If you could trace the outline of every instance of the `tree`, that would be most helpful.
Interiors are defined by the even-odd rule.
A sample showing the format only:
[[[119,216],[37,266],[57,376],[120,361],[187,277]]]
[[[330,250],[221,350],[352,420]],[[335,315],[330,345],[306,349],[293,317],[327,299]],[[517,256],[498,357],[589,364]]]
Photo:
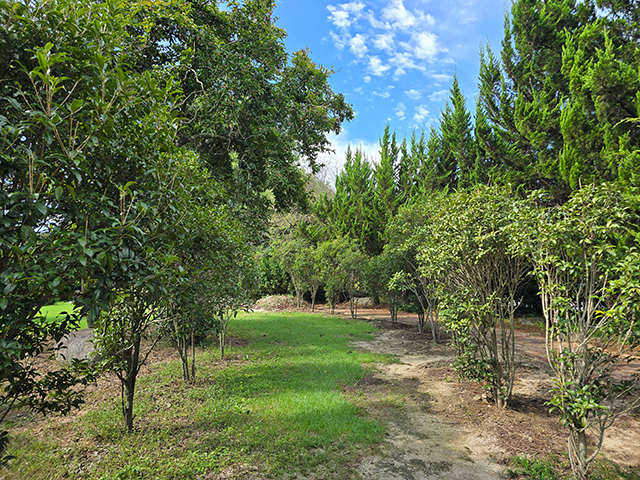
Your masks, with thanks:
[[[330,201],[327,197],[323,201],[326,205],[325,210],[328,215],[327,221],[330,225],[333,235],[338,237],[343,236],[351,238],[358,243],[362,251],[369,255],[380,253],[382,246],[378,235],[375,209],[373,171],[371,165],[362,151],[358,150],[353,153],[349,147],[346,153],[346,162],[343,170],[336,179],[336,190],[334,198]]]
[[[361,259],[359,251],[353,240],[345,237],[340,237],[321,243],[317,248],[317,257],[320,268],[320,275],[327,299],[329,302],[332,314],[339,299],[345,289],[349,290],[350,305],[353,317],[354,316],[353,305],[353,298],[358,285],[358,272],[361,265],[357,262]]]
[[[450,101],[445,106],[440,123],[441,147],[441,163],[438,164],[439,176],[442,180],[446,179],[446,184],[452,189],[457,187],[462,188],[468,188],[474,181],[475,162],[476,158],[470,116],[466,108],[464,97],[460,90],[456,74],[453,79],[450,96]]]
[[[211,294],[211,302],[217,314],[219,322],[217,326],[220,351],[220,359],[224,358],[226,343],[226,335],[231,319],[236,317],[239,311],[249,311],[254,302],[251,294],[258,276],[248,252],[235,252],[233,261],[229,264],[225,281],[218,283]]]
[[[438,278],[438,295],[440,314],[448,329],[453,332],[458,354],[457,367],[460,373],[483,383],[498,406],[506,407],[511,396],[515,375],[514,340],[514,312],[518,304],[515,294],[528,266],[525,260],[511,253],[509,249],[511,241],[509,227],[514,220],[514,201],[508,190],[491,187],[478,186],[467,192],[459,192],[442,198],[431,212],[428,229],[422,231],[422,239],[418,251],[419,269],[425,278]]]
[[[95,331],[95,348],[101,358],[100,367],[105,370],[114,372],[121,383],[123,418],[128,432],[133,432],[133,411],[136,383],[139,372],[160,336],[155,334],[175,313],[171,308],[169,291],[172,285],[180,285],[184,276],[190,272],[180,267],[179,245],[197,240],[198,231],[186,221],[185,212],[189,212],[191,199],[189,186],[200,176],[193,158],[179,157],[156,162],[148,176],[142,176],[123,188],[120,200],[121,216],[134,212],[138,221],[120,241],[118,261],[106,279],[118,296],[109,308],[103,311]],[[102,287],[102,283],[91,280],[87,288],[90,293]],[[151,342],[146,347],[142,341],[151,337]]]
[[[176,267],[183,273],[174,277],[168,287],[170,313],[162,329],[164,334],[168,334],[176,345],[182,364],[183,380],[194,381],[196,373],[195,358],[196,339],[219,333],[220,328],[219,307],[215,300],[219,298],[218,292],[229,281],[237,281],[238,269],[238,257],[244,263],[247,252],[246,239],[239,221],[231,216],[228,208],[221,206],[215,196],[221,195],[219,186],[203,168],[194,163],[190,178],[190,184],[185,194],[190,195],[185,203],[184,218],[182,222],[186,237],[178,235],[170,240],[172,249],[177,257]]]
[[[136,1],[127,2],[128,36],[125,49],[131,63],[140,71],[155,71],[181,79],[183,101],[174,105],[183,119],[178,142],[193,149],[220,183],[228,185],[239,215],[257,231],[262,231],[269,202],[261,193],[270,190],[277,208],[283,208],[305,201],[304,178],[298,162],[305,162],[315,172],[317,155],[330,149],[326,133],[339,133],[343,122],[353,119],[353,111],[342,95],[334,92],[329,84],[332,71],[314,63],[305,49],[291,54],[286,52],[284,42],[286,33],[275,25],[274,0],[225,1],[224,7],[215,2],[203,2],[188,0],[162,0],[151,7]]]
[[[391,283],[395,273],[402,270],[403,265],[401,256],[395,252],[385,249],[382,254],[369,258],[365,264],[364,277],[364,281],[371,295],[385,302],[390,312],[392,323],[397,323],[397,316],[403,293],[402,289],[396,287],[396,285]]]
[[[309,280],[312,276],[308,270],[309,266],[308,257],[310,253],[308,242],[304,239],[297,236],[295,232],[287,234],[284,238],[276,239],[274,243],[274,251],[282,268],[288,273],[290,277],[295,290],[298,308],[302,308],[304,295],[311,287]]]
[[[366,269],[366,258],[352,241],[343,250],[339,259],[341,269],[343,270],[345,277],[344,289],[345,289],[349,299],[351,318],[356,318],[357,314],[357,303],[355,298],[358,291],[361,290],[364,284],[364,272]]]
[[[481,127],[476,130],[481,145],[494,166],[493,176],[495,180],[523,186],[528,189],[544,189],[551,192],[557,203],[563,203],[572,191],[586,184],[625,179],[631,183],[635,182],[640,135],[632,119],[639,117],[636,97],[640,84],[637,74],[636,38],[637,12],[633,2],[555,0],[551,1],[520,0],[513,3],[511,19],[505,18],[505,32],[500,60],[488,49],[481,56],[479,103],[482,111]]]
[[[60,411],[64,413],[82,403],[81,392],[70,387],[87,381],[63,369],[41,375],[26,360],[43,352],[50,337],[58,340],[77,325],[77,313],[60,322],[46,323],[38,314],[41,307],[54,301],[72,299],[80,288],[79,313],[93,319],[112,299],[129,239],[136,236],[144,217],[137,206],[146,212],[151,206],[131,203],[129,193],[135,190],[141,199],[156,185],[154,166],[175,151],[175,117],[168,106],[176,103],[175,87],[168,81],[161,86],[149,75],[129,72],[119,58],[124,32],[117,4],[54,0],[29,2],[0,2],[0,15],[4,26],[0,41],[0,113],[0,209],[2,213],[0,229],[0,309],[2,317],[0,336],[4,348],[0,349],[3,415],[18,402],[43,412]]]
[[[514,231],[517,249],[532,260],[540,288],[546,323],[546,343],[548,360],[555,373],[553,396],[550,404],[561,413],[561,422],[569,428],[568,453],[574,473],[578,479],[588,479],[590,466],[600,450],[605,432],[619,415],[638,404],[638,396],[628,397],[637,385],[637,380],[619,381],[613,375],[617,366],[630,360],[640,341],[638,334],[637,200],[625,195],[617,185],[605,184],[598,187],[590,186],[575,192],[561,208],[548,207],[548,199],[534,194],[521,210],[521,217]]]

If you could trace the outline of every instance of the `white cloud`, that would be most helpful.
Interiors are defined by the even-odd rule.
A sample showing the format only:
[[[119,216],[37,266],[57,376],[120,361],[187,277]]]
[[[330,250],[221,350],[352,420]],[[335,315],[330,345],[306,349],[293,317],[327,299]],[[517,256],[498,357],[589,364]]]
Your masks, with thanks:
[[[394,80],[399,80],[400,78],[401,77],[407,73],[403,68],[399,67],[395,70],[393,77]]]
[[[336,6],[332,5],[328,5],[327,8],[330,12],[330,16],[328,18],[337,28],[348,29],[354,21],[356,21],[364,8],[364,4],[357,1],[348,3],[340,4]]]
[[[369,59],[369,63],[368,68],[371,73],[375,76],[381,76],[391,68],[387,65],[383,65],[383,64],[379,57],[375,56],[371,56]]]
[[[413,118],[414,122],[423,122],[425,119],[429,114],[429,112],[424,105],[420,105],[416,107],[415,108],[415,112]]]
[[[335,33],[332,31],[329,32],[330,37],[333,42],[335,47],[339,50],[341,50],[348,44],[350,39],[348,35],[340,36]]]
[[[371,76],[367,75],[363,78],[363,79],[365,83],[369,83],[371,80],[372,79]]]
[[[404,120],[406,115],[406,107],[403,103],[399,103],[396,108],[395,113],[399,120]]]
[[[412,35],[412,39],[415,45],[414,52],[415,56],[421,59],[433,59],[439,51],[442,51],[438,44],[436,35],[430,32],[423,32]]]
[[[436,92],[435,92],[428,96],[429,99],[435,102],[438,102],[444,100],[447,96],[449,92],[447,91],[449,90],[441,90]]]
[[[400,68],[405,69],[419,69],[421,70],[425,68],[418,65],[414,62],[414,58],[412,54],[407,52],[403,52],[401,53],[397,53],[389,59],[392,63]]]
[[[412,12],[406,9],[402,0],[392,0],[390,5],[382,10],[382,17],[387,21],[390,28],[405,30],[415,27],[422,23],[427,23],[434,26],[435,20],[431,15],[425,15],[423,12],[419,11]]]
[[[359,93],[359,94],[362,93],[363,89],[360,87],[356,87],[355,89],[354,87],[354,92]]]
[[[350,45],[350,49],[357,57],[361,58],[367,53],[368,49],[366,45],[366,36],[361,34],[357,34],[349,40]]]
[[[373,44],[377,49],[382,50],[389,52],[392,52],[395,46],[394,43],[394,35],[391,33],[386,33],[382,34],[374,36]]]
[[[439,82],[444,82],[452,80],[453,77],[451,75],[445,74],[434,74],[430,77]]]
[[[382,92],[372,91],[373,95],[378,96],[384,98],[388,98],[390,97],[390,93],[388,92]]]
[[[403,92],[408,95],[407,96],[413,100],[417,100],[421,98],[422,96],[420,92],[414,89],[413,89]]]

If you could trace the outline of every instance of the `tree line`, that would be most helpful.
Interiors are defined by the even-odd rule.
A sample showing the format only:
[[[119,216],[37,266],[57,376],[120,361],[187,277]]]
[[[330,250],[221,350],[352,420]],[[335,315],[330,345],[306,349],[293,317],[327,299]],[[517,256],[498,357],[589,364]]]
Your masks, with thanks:
[[[638,178],[640,83],[637,49],[640,11],[633,1],[518,0],[506,17],[501,52],[495,53],[488,44],[480,53],[479,91],[473,117],[454,76],[448,101],[438,124],[399,140],[389,125],[380,137],[380,160],[374,163],[360,150],[349,150],[332,192],[319,194],[310,213],[277,218],[269,245],[259,257],[263,277],[277,278],[277,268],[288,273],[299,301],[310,290],[313,306],[319,287],[333,308],[340,295],[349,300],[353,314],[357,295],[375,296],[387,304],[394,321],[401,306],[417,312],[420,332],[429,329],[434,342],[446,328],[457,351],[456,367],[461,375],[481,382],[497,406],[508,407],[516,377],[514,315],[525,303],[544,314],[548,358],[555,375],[550,404],[568,428],[568,454],[576,478],[586,479],[607,429],[619,415],[638,405],[637,378],[621,380],[611,375],[617,366],[633,358],[640,341],[638,319]]]

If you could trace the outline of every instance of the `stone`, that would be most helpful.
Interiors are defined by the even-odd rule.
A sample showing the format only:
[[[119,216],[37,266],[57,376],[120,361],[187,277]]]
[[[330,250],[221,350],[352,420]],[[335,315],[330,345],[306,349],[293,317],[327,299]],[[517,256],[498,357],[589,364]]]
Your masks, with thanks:
[[[370,297],[356,297],[354,300],[356,301],[358,306],[361,307],[371,307],[375,306],[374,299]]]
[[[71,332],[62,339],[57,345],[56,360],[62,362],[69,362],[73,359],[88,360],[92,360],[93,355],[92,355],[95,350],[93,342],[94,334],[94,328],[87,328]]]

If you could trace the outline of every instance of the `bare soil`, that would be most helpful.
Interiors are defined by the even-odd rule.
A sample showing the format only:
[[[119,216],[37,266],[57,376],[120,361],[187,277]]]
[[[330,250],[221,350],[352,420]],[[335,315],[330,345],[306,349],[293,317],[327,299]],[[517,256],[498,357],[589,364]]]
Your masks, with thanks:
[[[558,414],[550,413],[546,403],[550,398],[549,390],[552,386],[550,370],[541,354],[528,346],[528,353],[517,352],[518,378],[510,408],[502,409],[488,402],[479,385],[466,381],[459,381],[451,365],[456,353],[446,342],[434,344],[428,334],[420,334],[414,326],[373,320],[381,330],[374,341],[357,343],[358,347],[375,352],[394,354],[400,363],[376,366],[376,372],[363,380],[355,387],[367,397],[368,413],[388,424],[388,434],[380,454],[365,459],[359,467],[363,478],[380,480],[465,479],[509,479],[508,463],[515,454],[554,459],[555,464],[566,464],[566,430],[559,424]],[[602,452],[605,457],[623,467],[640,467],[640,417],[637,413],[620,419],[608,430]],[[401,398],[401,404],[385,401],[390,395]],[[522,335],[530,335],[534,333],[518,332]]]

